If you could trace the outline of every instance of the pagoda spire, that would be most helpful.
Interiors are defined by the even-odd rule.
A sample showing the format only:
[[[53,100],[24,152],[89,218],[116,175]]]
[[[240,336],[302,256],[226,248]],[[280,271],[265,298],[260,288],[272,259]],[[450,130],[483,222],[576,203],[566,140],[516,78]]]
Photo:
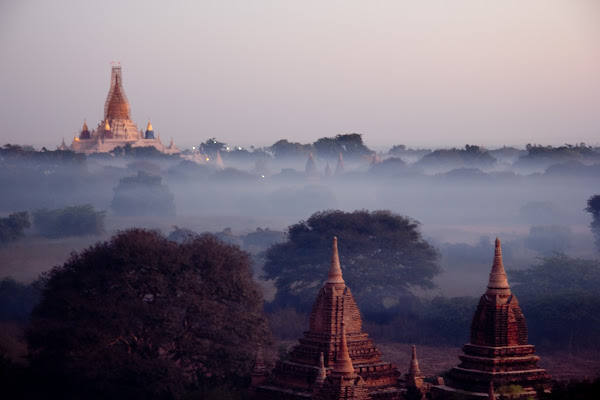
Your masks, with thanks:
[[[333,237],[333,241],[331,261],[327,282],[325,283],[340,284],[346,283],[343,279],[340,264],[338,252],[337,241],[337,237]]]
[[[335,175],[338,175],[343,174],[345,170],[344,165],[343,156],[341,152],[340,152],[338,156],[338,160],[335,171]]]
[[[494,390],[493,381],[490,381],[489,389],[488,394],[488,400],[495,400],[496,398],[495,393],[494,395]]]
[[[317,377],[315,381],[315,384],[320,385],[323,383],[326,377],[326,370],[324,364],[324,355],[322,351],[320,354],[320,358]]]
[[[492,268],[490,275],[486,293],[488,295],[511,295],[510,287],[507,280],[507,276],[503,265],[502,256],[501,243],[499,238],[497,236],[495,243],[495,253],[494,260]]]
[[[410,366],[409,373],[413,373],[420,374],[420,370],[416,352],[416,347],[414,344],[412,347],[412,357]]]
[[[308,158],[305,168],[305,172],[306,176],[311,177],[316,177],[319,175],[315,161],[312,152],[310,152]]]
[[[407,386],[416,388],[420,391],[423,386],[423,376],[420,370],[416,351],[416,347],[414,344],[412,347],[412,357],[408,372],[406,375],[406,380]]]
[[[332,370],[332,374],[341,375],[349,375],[354,373],[354,368],[350,357],[348,351],[347,342],[346,340],[345,325],[343,321],[341,324],[341,339],[336,361]]]

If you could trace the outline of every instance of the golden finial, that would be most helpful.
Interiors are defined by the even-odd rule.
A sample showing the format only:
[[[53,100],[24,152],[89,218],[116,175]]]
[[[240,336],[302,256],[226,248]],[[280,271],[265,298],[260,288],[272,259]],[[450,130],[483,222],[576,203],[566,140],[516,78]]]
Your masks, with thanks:
[[[147,131],[153,131],[153,128],[149,118],[147,126]]]
[[[105,121],[105,123],[104,130],[107,131],[111,130],[110,129],[110,126],[107,118]]]

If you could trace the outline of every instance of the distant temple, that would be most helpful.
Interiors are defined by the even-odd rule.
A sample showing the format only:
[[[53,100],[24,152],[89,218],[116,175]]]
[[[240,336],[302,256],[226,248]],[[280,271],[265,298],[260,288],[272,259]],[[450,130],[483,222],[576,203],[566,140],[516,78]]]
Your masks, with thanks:
[[[119,146],[123,147],[128,144],[133,147],[142,147],[151,146],[166,154],[172,154],[180,152],[174,143],[172,138],[169,146],[163,145],[159,135],[155,136],[150,120],[144,133],[131,119],[130,108],[122,84],[121,65],[112,66],[110,89],[105,103],[104,120],[99,123],[96,130],[89,131],[87,123],[85,120],[80,134],[75,136],[71,145],[67,147],[63,140],[59,149],[68,149],[78,152],[87,154],[101,152],[109,152]]]
[[[431,395],[434,400],[461,398],[468,399],[495,399],[494,389],[511,386],[521,386],[522,392],[516,398],[535,398],[538,389],[547,389],[549,377],[546,371],[537,366],[539,357],[535,355],[535,347],[527,343],[528,335],[526,322],[516,297],[511,292],[503,264],[500,240],[497,237],[495,244],[495,256],[486,292],[480,299],[471,324],[470,343],[463,345],[464,355],[460,355],[461,362],[459,366],[452,368],[448,374],[448,383],[432,387]]]
[[[382,361],[380,353],[366,333],[362,332],[362,322],[359,310],[351,292],[342,277],[337,247],[337,239],[334,237],[331,264],[327,280],[319,292],[310,315],[309,329],[289,354],[289,360],[278,361],[271,375],[267,376],[262,367],[262,361],[256,363],[261,367],[253,373],[253,394],[255,399],[325,399],[334,400],[351,399],[383,399],[390,400],[403,399],[406,388],[400,378],[400,373],[394,364]],[[262,371],[261,379],[255,379]]]

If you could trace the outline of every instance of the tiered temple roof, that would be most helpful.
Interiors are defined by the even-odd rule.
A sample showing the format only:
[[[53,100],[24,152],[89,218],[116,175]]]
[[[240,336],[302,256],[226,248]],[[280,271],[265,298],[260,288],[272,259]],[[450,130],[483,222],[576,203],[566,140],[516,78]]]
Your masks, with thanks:
[[[364,380],[364,386],[372,399],[401,399],[404,389],[400,387],[398,380],[400,373],[394,364],[382,361],[380,351],[373,346],[373,340],[368,338],[368,334],[362,331],[362,322],[359,310],[350,290],[346,285],[342,275],[337,248],[337,239],[334,237],[331,263],[327,280],[319,292],[310,316],[309,329],[289,354],[289,360],[278,362],[268,382],[256,388],[257,398],[266,399],[307,399],[312,397],[315,381],[319,374],[321,354],[323,355],[323,364],[329,377],[335,368],[348,372],[351,370]],[[351,361],[349,365],[344,349],[344,345]]]
[[[453,394],[458,391],[466,398],[484,398],[489,396],[490,387],[499,388],[510,385],[522,386],[524,396],[535,396],[536,389],[547,385],[549,377],[545,370],[537,366],[539,357],[535,355],[535,347],[527,343],[527,328],[525,319],[516,297],[511,292],[503,264],[500,240],[497,237],[495,245],[495,256],[486,292],[480,299],[471,324],[470,343],[463,346],[464,355],[459,356],[461,364],[449,371],[447,384],[432,388],[433,399],[441,399],[452,398]]]
[[[170,154],[179,153],[179,151],[173,142],[168,146],[164,146],[159,137],[155,138],[152,126],[148,123],[149,130],[144,134],[131,119],[130,105],[125,94],[122,83],[121,65],[112,66],[111,77],[111,84],[104,108],[104,119],[98,125],[96,130],[89,132],[86,122],[78,137],[75,137],[69,149],[88,154],[98,152],[108,152],[119,146],[123,147],[127,145],[134,147],[142,147],[151,146],[164,153]]]

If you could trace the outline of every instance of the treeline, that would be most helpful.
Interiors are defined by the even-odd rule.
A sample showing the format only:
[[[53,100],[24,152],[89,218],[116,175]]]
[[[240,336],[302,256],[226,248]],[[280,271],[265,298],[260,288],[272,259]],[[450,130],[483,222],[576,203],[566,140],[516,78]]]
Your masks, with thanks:
[[[105,233],[104,226],[105,212],[95,210],[93,206],[87,204],[57,209],[40,209],[34,210],[30,213],[26,211],[14,213],[5,218],[0,218],[0,244],[4,244],[10,242],[18,240],[26,236],[26,230],[33,226],[33,234],[48,238],[56,238],[86,235],[99,235]],[[33,224],[30,222],[33,218]]]

